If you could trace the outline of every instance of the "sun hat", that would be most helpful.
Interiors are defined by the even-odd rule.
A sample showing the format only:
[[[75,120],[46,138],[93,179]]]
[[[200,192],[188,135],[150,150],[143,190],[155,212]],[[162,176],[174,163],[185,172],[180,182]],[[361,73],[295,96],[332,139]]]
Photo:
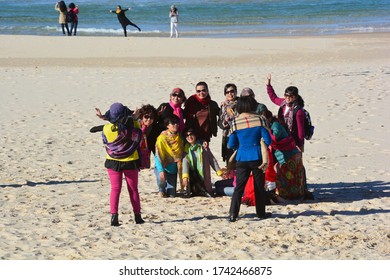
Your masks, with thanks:
[[[122,104],[123,103],[116,102],[111,105],[109,110],[105,113],[105,117],[109,122],[114,123],[118,122],[118,121],[124,117],[131,116],[133,113],[134,112],[127,107]]]

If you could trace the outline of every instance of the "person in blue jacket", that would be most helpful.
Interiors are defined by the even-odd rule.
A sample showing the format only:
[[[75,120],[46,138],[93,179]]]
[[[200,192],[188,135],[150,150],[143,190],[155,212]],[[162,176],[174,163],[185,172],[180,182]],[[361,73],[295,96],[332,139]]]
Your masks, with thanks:
[[[254,184],[256,214],[258,218],[263,219],[270,217],[271,213],[265,212],[266,198],[266,194],[264,186],[265,178],[264,172],[266,168],[265,159],[263,164],[261,145],[261,138],[267,146],[271,143],[271,138],[269,133],[265,127],[265,120],[257,114],[253,113],[256,109],[258,104],[254,98],[250,96],[243,96],[238,99],[236,109],[239,115],[234,119],[231,125],[232,132],[228,141],[228,147],[237,151],[236,158],[236,186],[233,193],[229,214],[229,222],[236,222],[239,212],[241,203],[241,199],[244,192],[245,186],[252,171],[254,178]]]

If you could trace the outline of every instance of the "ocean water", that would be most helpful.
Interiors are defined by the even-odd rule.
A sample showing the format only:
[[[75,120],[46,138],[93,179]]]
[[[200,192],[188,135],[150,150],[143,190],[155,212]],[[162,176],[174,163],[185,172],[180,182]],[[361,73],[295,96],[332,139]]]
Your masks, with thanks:
[[[171,5],[176,4],[180,14],[179,31],[181,37],[224,37],[324,35],[347,33],[380,32],[390,32],[390,0],[267,0],[249,1],[227,0],[187,0],[165,1],[158,0],[122,1],[105,0],[101,1],[80,0],[73,3],[80,5],[78,36],[123,36],[123,32],[115,14],[110,14],[109,10],[115,10],[118,4],[125,8],[129,5],[133,8],[125,14],[143,30],[139,33],[135,28],[128,26],[128,36],[168,37],[170,31],[168,14]],[[10,1],[0,0],[0,34],[12,34],[58,36],[62,36],[58,22],[59,13],[54,9],[55,1],[36,0]],[[67,5],[71,1],[65,1]]]

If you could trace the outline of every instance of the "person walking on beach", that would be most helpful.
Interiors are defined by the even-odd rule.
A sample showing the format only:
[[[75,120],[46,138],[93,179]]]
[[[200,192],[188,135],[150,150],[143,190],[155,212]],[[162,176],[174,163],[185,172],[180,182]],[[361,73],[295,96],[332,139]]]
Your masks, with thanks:
[[[172,5],[170,9],[169,15],[170,19],[170,38],[173,38],[173,34],[175,31],[175,35],[177,39],[178,37],[178,30],[179,14],[178,9],[174,6],[176,5]]]
[[[124,32],[124,36],[127,37],[127,31],[126,29],[127,25],[130,25],[138,29],[139,32],[141,32],[141,30],[137,25],[133,23],[126,17],[125,12],[129,10],[131,10],[131,8],[126,9],[122,9],[120,5],[118,5],[116,11],[111,10],[108,12],[112,13],[116,13],[117,15],[118,20],[122,27]]]
[[[65,30],[66,29],[68,37],[69,36],[71,36],[71,33],[70,33],[67,21],[67,7],[64,1],[59,1],[61,2],[56,2],[55,6],[55,10],[59,11],[59,24],[61,25],[62,31],[63,34],[66,35]]]
[[[254,186],[256,214],[258,218],[263,219],[270,217],[271,213],[265,212],[266,198],[266,194],[264,186],[264,172],[266,168],[263,163],[265,161],[262,155],[261,143],[262,137],[266,145],[271,144],[271,138],[269,133],[263,125],[264,121],[258,114],[253,113],[256,109],[258,104],[254,98],[249,96],[239,97],[237,102],[236,109],[239,115],[234,119],[231,125],[232,131],[228,141],[228,147],[237,150],[236,159],[236,186],[233,193],[229,214],[229,221],[234,222],[237,220],[244,191],[251,171],[254,179]]]
[[[139,162],[140,158],[138,150],[142,137],[142,133],[138,121],[132,118],[132,111],[120,103],[113,103],[108,111],[103,116],[98,108],[96,109],[97,115],[101,119],[109,121],[109,124],[104,125],[102,135],[104,145],[107,153],[105,162],[111,185],[110,202],[111,222],[111,226],[120,226],[118,216],[119,200],[122,187],[123,176],[125,178],[129,195],[133,210],[136,224],[142,224],[144,221],[141,216],[141,207],[138,189]]]
[[[74,33],[73,34],[75,37],[77,33],[78,20],[78,18],[77,14],[79,13],[78,6],[79,5],[75,5],[73,2],[69,4],[68,14],[67,17],[70,21],[71,26],[70,27],[70,34]]]

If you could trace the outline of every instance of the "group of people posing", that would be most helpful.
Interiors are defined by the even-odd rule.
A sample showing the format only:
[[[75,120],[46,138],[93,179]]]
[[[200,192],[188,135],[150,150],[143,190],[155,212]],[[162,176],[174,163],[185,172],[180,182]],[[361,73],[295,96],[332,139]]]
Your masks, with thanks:
[[[271,214],[266,212],[266,204],[304,199],[307,192],[305,171],[302,161],[302,154],[304,150],[304,123],[303,100],[296,87],[288,87],[285,91],[284,97],[278,97],[272,88],[270,74],[266,83],[268,95],[272,102],[279,106],[278,115],[274,116],[265,105],[258,102],[252,89],[243,88],[239,97],[236,85],[231,83],[224,87],[225,100],[220,105],[211,99],[207,83],[201,82],[196,84],[194,93],[187,99],[183,90],[175,87],[170,94],[169,101],[156,108],[152,104],[143,105],[134,112],[121,103],[114,103],[104,115],[96,107],[96,115],[109,123],[91,128],[91,132],[102,131],[102,138],[107,153],[105,162],[111,185],[110,202],[111,226],[119,226],[118,209],[123,177],[126,181],[136,223],[143,223],[138,187],[138,177],[140,170],[151,169],[151,156],[154,156],[154,169],[158,193],[161,198],[174,197],[178,194],[177,185],[184,197],[227,195],[232,196],[228,220],[233,223],[237,220],[241,204],[245,201],[251,201],[250,205],[254,205],[258,219],[268,218]],[[221,168],[210,148],[211,138],[217,136],[218,128],[222,129],[222,158],[226,165]],[[222,178],[213,185],[211,178],[211,168]]]

